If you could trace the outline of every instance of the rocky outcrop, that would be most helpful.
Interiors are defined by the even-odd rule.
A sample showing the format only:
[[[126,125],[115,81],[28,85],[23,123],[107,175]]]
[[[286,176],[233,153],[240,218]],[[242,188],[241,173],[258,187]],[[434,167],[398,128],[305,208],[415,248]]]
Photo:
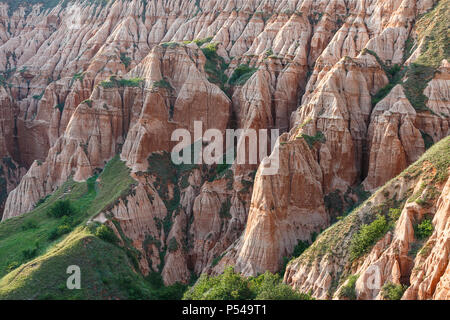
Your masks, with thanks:
[[[311,291],[317,298],[347,298],[342,293],[342,287],[346,285],[348,275],[358,275],[354,290],[357,299],[384,299],[382,289],[385,284],[391,283],[408,287],[403,296],[404,299],[428,299],[440,297],[448,297],[448,288],[445,274],[448,263],[448,236],[444,230],[448,213],[447,201],[448,197],[448,167],[438,159],[448,152],[450,139],[446,138],[435,146],[417,162],[398,177],[392,180],[371,197],[365,204],[324,232],[306,252],[288,265],[284,280],[295,288],[305,292]],[[386,233],[367,253],[356,259],[351,259],[350,253],[352,240],[362,224],[369,224],[377,214],[387,215],[396,226]],[[426,219],[431,219],[434,230],[431,236],[424,241],[419,238],[414,227]],[[400,214],[398,218],[389,217],[391,208],[399,208]]]
[[[281,265],[283,257],[290,254],[299,241],[310,241],[312,233],[317,232],[328,225],[328,217],[325,211],[321,186],[322,173],[313,153],[306,142],[302,138],[287,142],[287,133],[280,137],[279,152],[279,168],[277,173],[273,175],[264,175],[261,168],[257,171],[247,225],[242,237],[236,245],[230,250],[217,267],[217,271],[223,269],[224,265],[232,262],[237,270],[245,275],[254,275],[262,273],[268,270],[272,272],[278,271]],[[278,161],[273,153],[269,159],[273,162]]]
[[[375,93],[388,82],[387,78],[382,69],[373,56],[369,54],[361,54],[358,58],[352,59],[348,57],[343,58],[322,78],[317,87],[307,98],[296,112],[292,116],[292,125],[297,127],[293,134],[303,133],[310,136],[323,135],[325,143],[321,145],[319,161],[324,176],[322,182],[326,193],[339,189],[344,192],[349,187],[358,183],[363,166],[363,154],[371,110],[371,94]]]
[[[203,55],[193,43],[193,48],[185,47],[164,50],[157,46],[142,63],[129,73],[128,79],[112,78],[97,85],[89,99],[82,102],[76,109],[65,132],[50,150],[46,160],[43,164],[33,166],[18,189],[11,194],[10,199],[6,204],[4,218],[8,218],[30,210],[35,202],[53,190],[73,174],[76,181],[82,181],[91,176],[96,168],[102,168],[107,160],[116,154],[123,144],[122,156],[134,170],[144,170],[148,167],[147,158],[154,151],[170,151],[175,142],[170,142],[172,130],[186,128],[193,134],[193,121],[203,121],[204,130],[212,127],[224,131],[229,117],[229,100],[219,88],[207,81],[202,67],[197,68],[195,63],[205,63],[191,60],[189,54]],[[222,112],[212,112],[213,106]],[[165,88],[156,87],[168,83]],[[192,117],[181,117],[187,113]],[[195,106],[196,110],[190,107]]]
[[[391,91],[383,100],[378,103],[372,111],[371,120],[368,131],[368,146],[369,154],[368,173],[363,185],[368,190],[372,190],[383,185],[392,178],[399,174],[405,168],[419,158],[425,150],[425,146],[421,133],[415,126],[416,120],[416,112],[409,102],[404,93],[401,85],[397,85]]]

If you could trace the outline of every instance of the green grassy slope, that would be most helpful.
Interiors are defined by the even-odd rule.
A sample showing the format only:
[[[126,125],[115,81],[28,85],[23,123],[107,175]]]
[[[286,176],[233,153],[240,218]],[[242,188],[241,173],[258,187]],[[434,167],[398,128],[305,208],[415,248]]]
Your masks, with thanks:
[[[135,181],[129,176],[129,170],[116,156],[106,165],[97,182],[97,176],[94,176],[83,183],[77,183],[72,180],[68,181],[55,192],[47,198],[32,211],[24,215],[0,223],[0,278],[10,271],[12,267],[17,266],[45,252],[61,239],[61,237],[54,240],[49,239],[50,233],[63,224],[69,227],[69,231],[85,222],[92,216],[98,213],[107,206],[112,204],[120,197],[129,193],[130,188]],[[48,215],[50,209],[58,200],[69,200],[75,210],[69,218],[55,218]]]
[[[115,203],[121,198],[129,194],[135,182],[129,175],[129,170],[116,155],[105,167],[101,175],[91,177],[87,182],[79,183],[69,180],[31,212],[19,217],[8,220],[0,224],[0,287],[0,299],[116,299],[149,299],[160,296],[160,293],[137,272],[133,268],[127,250],[111,243],[106,242],[95,236],[98,225],[92,224],[87,227],[86,222],[93,216]],[[81,266],[82,290],[67,290],[66,285],[67,275],[66,270],[70,264]],[[74,211],[67,217],[55,218],[48,214],[56,202],[68,199]],[[69,227],[68,231],[55,239],[50,236],[52,231],[62,225]]]
[[[87,227],[80,227],[68,235],[65,239],[43,255],[19,267],[0,280],[0,299],[139,299],[143,298],[150,299],[155,296],[150,287],[140,274],[134,272],[124,250],[114,245],[95,237]],[[80,267],[81,275],[81,290],[67,290],[66,281],[69,276],[66,272],[69,265],[76,265]]]

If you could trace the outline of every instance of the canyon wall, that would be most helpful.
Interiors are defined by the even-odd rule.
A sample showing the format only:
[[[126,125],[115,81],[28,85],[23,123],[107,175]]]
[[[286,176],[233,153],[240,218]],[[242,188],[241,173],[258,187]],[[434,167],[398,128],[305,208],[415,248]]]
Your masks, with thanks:
[[[131,170],[136,183],[130,192],[93,219],[106,223],[120,235],[124,235],[141,254],[139,265],[143,273],[160,272],[166,284],[189,281],[191,274],[218,273],[230,264],[245,275],[255,275],[265,271],[278,272],[299,241],[312,242],[314,237],[363,201],[365,192],[374,192],[415,162],[429,147],[449,135],[450,83],[448,44],[448,0],[434,1],[428,0],[280,1],[260,0],[142,1],[138,0],[92,1],[77,0],[50,6],[45,4],[8,6],[0,1],[0,104],[0,157],[0,206],[5,220],[31,211],[38,201],[54,191],[68,179],[83,181],[100,171],[117,153]],[[280,167],[276,175],[262,176],[262,164],[205,165],[173,165],[169,155],[176,142],[170,140],[172,131],[183,128],[194,135],[194,121],[201,121],[204,129],[279,129],[282,134],[276,145]],[[338,288],[333,283],[345,264],[338,253],[316,261],[318,268],[290,263],[285,278],[286,282],[305,292],[311,290],[316,297],[332,297]],[[405,294],[409,298],[439,297],[446,293],[423,291],[428,282],[420,273],[412,273],[413,283]],[[440,198],[435,215],[436,241],[448,233],[444,223],[446,188],[439,184]],[[380,251],[385,266],[411,266],[411,260],[394,262],[387,252],[404,246],[387,237]],[[379,292],[370,292],[358,281],[357,288],[359,298],[379,298]],[[409,271],[397,277],[385,273],[383,281],[398,281],[409,275]],[[404,209],[396,228],[406,224],[411,211]],[[358,266],[361,275],[376,259],[370,258]],[[448,243],[432,256],[441,257]],[[401,183],[412,188],[416,180]],[[405,234],[406,230],[395,230],[394,235]]]

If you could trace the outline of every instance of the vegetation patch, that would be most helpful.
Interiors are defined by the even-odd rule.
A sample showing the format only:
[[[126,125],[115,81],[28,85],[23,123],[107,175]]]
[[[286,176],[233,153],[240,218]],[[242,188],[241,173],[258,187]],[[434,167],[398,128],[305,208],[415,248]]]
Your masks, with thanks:
[[[383,286],[381,290],[381,294],[384,299],[389,300],[400,300],[402,297],[407,288],[407,286],[399,284],[394,284],[391,282],[386,282]]]
[[[125,66],[126,69],[128,69],[132,61],[133,60],[129,57],[128,57],[126,53],[122,52],[120,54],[120,59],[121,63]]]
[[[423,240],[429,238],[432,234],[434,230],[434,227],[432,223],[432,219],[430,218],[425,218],[421,223],[414,225],[414,233],[416,238],[420,240]]]
[[[407,79],[403,85],[405,90],[405,94],[415,109],[419,111],[424,111],[429,110],[426,105],[428,99],[423,93],[428,83],[433,77],[442,60],[450,58],[450,40],[448,31],[450,28],[448,16],[450,0],[443,0],[436,3],[434,8],[420,18],[416,24],[416,29],[418,34],[417,43],[422,43],[420,55],[413,64],[411,64],[406,73]]]
[[[228,67],[227,62],[226,64],[224,59],[217,54],[218,44],[216,43],[208,43],[208,45],[204,46],[201,49],[206,58],[204,69],[208,76],[208,80],[213,83],[217,85],[224,91],[226,91],[225,85],[229,78],[225,75],[225,71]]]
[[[153,86],[159,88],[172,89],[172,87],[168,81],[164,79],[157,81],[153,83]]]
[[[339,293],[339,298],[344,298],[350,300],[356,300],[357,298],[355,287],[356,287],[356,282],[359,276],[360,275],[350,275],[348,279],[347,283],[342,287],[340,292]]]
[[[371,223],[362,225],[359,231],[353,238],[349,248],[350,252],[350,259],[355,260],[360,257],[369,252],[373,245],[384,236],[390,227],[385,217],[380,215]]]
[[[306,242],[301,240],[299,240],[292,253],[289,257],[283,257],[283,264],[279,274],[283,277],[287,266],[290,261],[300,256],[309,246],[310,245]],[[313,235],[313,239],[312,242],[314,241],[315,235]]]
[[[425,132],[421,130],[420,131],[421,135],[424,141],[425,149],[427,150],[433,146],[434,142],[433,138]]]
[[[195,285],[187,290],[183,297],[184,300],[312,300],[310,295],[294,291],[290,286],[282,283],[282,278],[278,275],[267,272],[257,277],[246,278],[235,272],[232,267],[227,267],[222,275],[210,277],[205,274],[201,276]]]
[[[106,165],[103,171],[98,177],[101,182],[97,183],[97,176],[90,178],[87,182],[79,183],[69,180],[65,183],[52,194],[42,198],[32,211],[24,215],[6,220],[0,224],[0,278],[8,273],[8,265],[13,262],[23,264],[30,260],[21,254],[25,250],[32,250],[37,248],[36,255],[42,254],[52,247],[66,235],[88,220],[92,216],[97,214],[105,208],[115,203],[116,199],[121,197],[122,193],[129,193],[130,187],[135,182],[129,175],[129,170],[117,155]],[[40,244],[36,247],[36,243]]]
[[[231,85],[238,85],[240,86],[245,84],[250,78],[258,69],[256,68],[249,67],[249,66],[245,64],[241,64],[235,69],[228,82]]]
[[[231,218],[230,210],[231,206],[231,203],[230,198],[227,198],[226,201],[221,204],[221,208],[220,209],[219,214],[221,218]]]
[[[141,87],[144,81],[142,78],[121,79],[117,79],[117,77],[115,76],[111,76],[109,80],[107,80],[100,82],[100,86],[104,88],[111,88],[130,87]]]
[[[302,133],[297,136],[296,139],[300,139],[302,138],[307,142],[309,147],[312,149],[316,143],[325,143],[326,139],[324,135],[321,131],[317,131],[315,135],[313,136],[312,136]]]

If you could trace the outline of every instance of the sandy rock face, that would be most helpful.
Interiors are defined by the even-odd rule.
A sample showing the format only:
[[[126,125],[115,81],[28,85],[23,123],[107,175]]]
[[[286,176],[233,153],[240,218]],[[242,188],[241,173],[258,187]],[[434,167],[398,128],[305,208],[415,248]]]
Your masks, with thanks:
[[[230,116],[230,100],[217,86],[209,82],[203,70],[203,66],[205,62],[205,57],[195,44],[187,46],[165,49],[157,46],[149,55],[136,69],[132,71],[130,76],[145,79],[146,83],[146,92],[142,98],[143,105],[137,120],[133,121],[123,147],[121,156],[133,170],[144,170],[148,167],[147,158],[150,153],[157,151],[170,151],[177,141],[171,141],[172,132],[177,129],[187,129],[194,138],[194,121],[201,122],[203,131],[213,128],[224,132]]]
[[[194,44],[194,49],[186,48],[167,49],[165,57],[159,46],[138,66],[128,75],[132,79],[140,79],[137,85],[123,86],[114,78],[97,86],[89,99],[82,102],[76,109],[63,136],[59,138],[50,150],[44,165],[35,166],[33,177],[25,176],[23,184],[18,187],[21,191],[16,191],[6,205],[4,219],[29,211],[35,202],[61,184],[73,173],[74,181],[83,181],[92,175],[95,168],[102,168],[107,160],[117,153],[123,144],[122,156],[134,170],[145,170],[149,164],[145,162],[149,154],[156,151],[170,151],[175,142],[170,142],[172,130],[184,128],[193,133],[193,121],[203,121],[204,130],[212,127],[224,131],[229,118],[230,102],[224,93],[217,87],[207,81],[202,69],[198,69],[187,53],[202,55]],[[155,84],[165,81],[170,88],[163,88],[160,93]],[[34,189],[32,196],[22,200],[20,194],[25,195],[30,188]],[[218,109],[214,112],[207,109],[213,106]],[[163,75],[173,83],[173,87],[168,80],[163,80]],[[41,181],[37,176],[48,177]],[[173,60],[169,66],[168,59]],[[188,114],[192,117],[181,117]],[[196,110],[190,107],[195,106]]]
[[[302,139],[286,142],[287,133],[280,138],[281,143],[279,147],[280,161],[278,173],[271,175],[263,175],[260,168],[256,176],[255,182],[247,225],[242,237],[234,248],[226,255],[217,268],[219,270],[223,268],[223,264],[233,261],[237,270],[246,275],[254,275],[265,272],[265,270],[276,272],[280,267],[283,256],[289,255],[300,240],[309,241],[313,232],[317,232],[328,224],[328,217],[325,212],[320,181],[322,176],[321,169],[307,143]],[[273,153],[270,158],[275,161]]]
[[[399,174],[408,165],[416,161],[425,150],[424,142],[421,133],[415,126],[416,120],[416,112],[405,96],[401,85],[397,85],[385,98],[376,105],[371,114],[371,120],[368,131],[368,144],[369,156],[368,173],[364,183],[366,189],[371,190],[383,185],[392,178]]]
[[[313,92],[293,115],[291,121],[296,128],[294,134],[304,133],[314,137],[321,131],[325,140],[320,149],[320,165],[324,174],[323,185],[327,193],[336,189],[344,190],[358,182],[363,162],[363,146],[365,142],[371,109],[371,103],[370,94],[376,91],[387,83],[387,77],[373,56],[369,54],[365,54],[353,59],[347,57],[342,59],[322,78],[317,87]]]
[[[425,300],[429,299],[448,300],[450,297],[449,274],[449,261],[450,239],[449,231],[450,209],[450,180],[447,181],[436,205],[436,212],[433,219],[434,232],[425,245],[424,250],[416,259],[412,272],[410,281],[411,285],[404,294],[403,299],[416,299]]]
[[[350,275],[357,276],[354,290],[356,299],[386,299],[383,292],[385,284],[391,284],[405,287],[402,299],[427,299],[448,298],[448,281],[446,273],[448,268],[448,253],[449,247],[447,231],[448,223],[448,177],[443,181],[439,177],[449,168],[441,168],[438,174],[435,166],[426,159],[411,167],[408,172],[392,180],[366,202],[363,206],[319,236],[318,240],[301,256],[288,264],[285,276],[285,282],[304,292],[312,291],[317,298],[347,299],[342,291]],[[355,260],[350,259],[350,247],[358,225],[370,223],[378,213],[388,213],[390,208],[398,208],[399,218],[386,218],[396,225],[386,231],[385,235],[365,254]],[[424,240],[418,237],[416,226],[429,218],[434,228],[432,234]],[[449,137],[440,143],[442,150],[448,150]]]

